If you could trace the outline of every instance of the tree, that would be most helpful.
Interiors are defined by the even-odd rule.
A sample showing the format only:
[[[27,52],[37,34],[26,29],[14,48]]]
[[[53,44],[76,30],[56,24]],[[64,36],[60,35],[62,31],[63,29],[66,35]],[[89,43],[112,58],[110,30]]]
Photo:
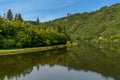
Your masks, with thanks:
[[[22,23],[23,20],[22,15],[19,13],[15,15],[15,21],[21,21]]]
[[[9,9],[7,13],[7,19],[11,21],[13,19],[13,15],[11,9]]]
[[[71,16],[71,13],[67,13],[67,16]]]
[[[4,14],[3,18],[6,19],[6,14],[4,12],[3,16]]]
[[[14,39],[7,39],[9,40],[5,40],[3,48],[10,49],[11,48],[15,48],[16,43]]]
[[[17,21],[18,14],[15,14],[15,16],[14,20]]]
[[[19,13],[18,14],[18,21],[23,21],[22,15]]]
[[[40,20],[39,21],[39,17],[37,17],[36,22],[37,23],[39,24]]]

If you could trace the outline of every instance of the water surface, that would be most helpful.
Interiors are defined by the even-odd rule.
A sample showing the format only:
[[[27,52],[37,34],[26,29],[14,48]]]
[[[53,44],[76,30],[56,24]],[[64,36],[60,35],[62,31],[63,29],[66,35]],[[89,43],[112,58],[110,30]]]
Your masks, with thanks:
[[[0,56],[0,80],[120,80],[120,46],[118,45],[104,45],[100,44],[102,45],[80,45],[76,47],[72,47],[68,49],[64,48],[65,49],[60,49],[56,50],[46,51],[34,53],[30,53],[15,55],[4,56]]]

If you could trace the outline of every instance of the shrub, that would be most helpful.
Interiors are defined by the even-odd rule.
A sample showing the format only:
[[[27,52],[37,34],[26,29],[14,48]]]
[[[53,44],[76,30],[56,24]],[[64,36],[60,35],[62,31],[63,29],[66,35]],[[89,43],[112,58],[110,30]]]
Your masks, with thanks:
[[[9,39],[5,41],[4,44],[3,48],[8,48],[6,49],[10,48],[8,49],[12,48],[15,48],[16,44],[16,43],[13,39]]]

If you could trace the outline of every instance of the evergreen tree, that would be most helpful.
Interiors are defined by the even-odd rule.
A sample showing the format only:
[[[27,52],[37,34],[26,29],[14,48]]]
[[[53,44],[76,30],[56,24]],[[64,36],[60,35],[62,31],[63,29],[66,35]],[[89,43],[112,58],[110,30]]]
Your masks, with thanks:
[[[22,15],[19,13],[18,14],[18,21],[23,21]]]
[[[23,20],[22,15],[19,13],[15,15],[15,21],[21,21],[22,23]]]
[[[6,14],[4,12],[3,17],[5,20],[6,18]]]
[[[36,22],[37,23],[39,24],[40,22],[39,17],[37,17]]]
[[[67,13],[67,16],[71,16],[71,13]]]
[[[15,18],[14,18],[16,22],[17,20],[18,14],[15,14]]]
[[[7,13],[7,19],[11,21],[13,19],[13,15],[11,9],[9,9]]]

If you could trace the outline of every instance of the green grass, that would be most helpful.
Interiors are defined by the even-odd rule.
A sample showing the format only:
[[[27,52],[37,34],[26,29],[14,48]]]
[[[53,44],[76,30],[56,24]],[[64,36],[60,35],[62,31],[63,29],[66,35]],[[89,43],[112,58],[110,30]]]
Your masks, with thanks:
[[[56,46],[51,46],[41,47],[29,48],[15,49],[4,49],[0,50],[0,55],[10,55],[15,54],[26,53],[33,52],[42,51],[55,49],[62,48],[66,47],[66,45],[54,45]]]

